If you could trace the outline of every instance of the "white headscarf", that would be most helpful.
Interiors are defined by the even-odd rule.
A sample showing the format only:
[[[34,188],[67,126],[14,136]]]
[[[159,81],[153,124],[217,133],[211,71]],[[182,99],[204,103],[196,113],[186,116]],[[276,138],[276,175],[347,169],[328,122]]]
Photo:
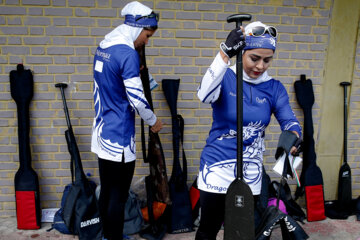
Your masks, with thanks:
[[[134,42],[138,37],[143,29],[144,28],[130,26],[125,24],[121,24],[116,28],[105,36],[104,40],[100,42],[99,46],[104,49],[113,46],[113,45],[124,44],[134,49]],[[137,15],[146,16],[151,14],[152,10],[148,7],[136,1],[134,1],[129,3],[122,9],[121,14],[123,16],[127,15],[131,15],[135,16]]]

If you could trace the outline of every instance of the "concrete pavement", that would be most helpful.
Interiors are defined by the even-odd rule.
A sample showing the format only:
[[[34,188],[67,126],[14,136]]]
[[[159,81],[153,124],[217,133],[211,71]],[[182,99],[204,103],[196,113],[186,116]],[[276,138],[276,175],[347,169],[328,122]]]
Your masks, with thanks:
[[[360,240],[360,221],[356,221],[355,216],[351,216],[346,220],[334,220],[328,218],[322,221],[314,222],[307,222],[303,225],[300,223],[304,230],[309,235],[311,240]],[[77,236],[61,234],[54,229],[49,232],[46,231],[51,227],[51,223],[43,223],[41,229],[37,230],[18,230],[15,216],[8,218],[0,218],[0,240],[63,240],[78,239]],[[164,240],[193,240],[195,235],[195,230],[194,232],[178,234],[167,234],[164,238]],[[281,239],[280,228],[275,228],[270,239],[275,240]],[[223,240],[223,230],[218,235],[217,240]],[[138,240],[143,240],[137,235],[132,235]]]

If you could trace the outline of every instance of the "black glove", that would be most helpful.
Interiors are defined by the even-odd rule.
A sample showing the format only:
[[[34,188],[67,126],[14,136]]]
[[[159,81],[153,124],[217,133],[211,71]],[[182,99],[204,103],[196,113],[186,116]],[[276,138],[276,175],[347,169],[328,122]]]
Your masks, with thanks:
[[[230,58],[232,58],[234,56],[245,47],[245,38],[240,28],[235,28],[237,29],[232,30],[227,37],[226,41],[221,43],[220,46],[221,50]]]
[[[298,147],[300,142],[298,142],[298,138],[296,134],[291,131],[287,130],[286,130],[282,132],[279,138],[278,146],[275,155],[275,159],[278,159],[285,151],[287,156],[289,154],[291,149],[293,146]],[[297,146],[294,145],[298,144],[297,145]]]

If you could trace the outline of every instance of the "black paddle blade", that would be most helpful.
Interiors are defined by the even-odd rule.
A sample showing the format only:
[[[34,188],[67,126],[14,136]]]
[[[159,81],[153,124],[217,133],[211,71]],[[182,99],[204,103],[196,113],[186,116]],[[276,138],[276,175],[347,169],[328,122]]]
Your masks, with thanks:
[[[255,238],[254,208],[254,201],[251,189],[244,181],[237,178],[230,185],[227,192],[225,202],[225,208],[224,231],[224,240],[254,240]]]
[[[339,172],[339,176],[338,195],[339,205],[341,209],[345,209],[349,207],[351,204],[352,196],[351,177],[351,170],[349,165],[345,162],[341,167]]]

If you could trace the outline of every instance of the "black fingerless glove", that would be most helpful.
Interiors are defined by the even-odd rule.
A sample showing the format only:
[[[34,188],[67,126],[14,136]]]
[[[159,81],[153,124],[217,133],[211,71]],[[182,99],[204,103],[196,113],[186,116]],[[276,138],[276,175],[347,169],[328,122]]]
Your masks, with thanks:
[[[275,155],[275,159],[277,159],[285,152],[287,156],[289,154],[291,149],[297,142],[298,138],[296,134],[291,131],[287,130],[284,130],[281,134],[279,138],[278,145]]]
[[[232,58],[234,56],[245,47],[245,38],[240,28],[235,28],[237,29],[232,30],[227,37],[226,41],[221,43],[220,46],[221,50],[230,58]]]

